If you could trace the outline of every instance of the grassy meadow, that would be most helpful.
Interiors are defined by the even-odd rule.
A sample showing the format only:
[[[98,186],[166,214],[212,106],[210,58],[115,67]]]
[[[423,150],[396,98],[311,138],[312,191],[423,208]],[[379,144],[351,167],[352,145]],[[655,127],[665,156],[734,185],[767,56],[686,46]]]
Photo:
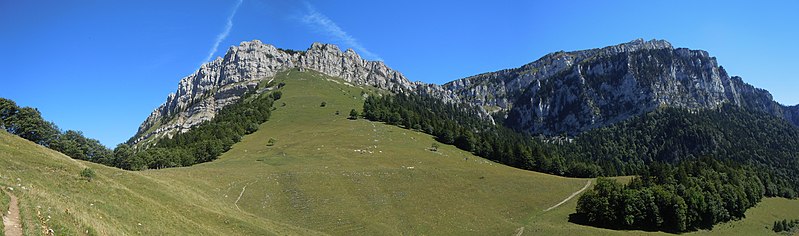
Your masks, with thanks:
[[[414,235],[621,235],[664,234],[659,232],[615,231],[568,223],[568,215],[574,213],[577,197],[550,211],[543,211],[560,202],[592,180],[561,177],[516,169],[491,162],[448,145],[439,144],[438,151],[428,150],[435,140],[429,135],[362,119],[347,120],[350,109],[361,110],[365,94],[377,94],[373,88],[353,86],[340,80],[316,73],[291,70],[275,76],[275,82],[284,82],[283,98],[277,101],[271,118],[215,161],[188,167],[132,172],[76,160],[0,131],[0,186],[15,188],[11,193],[19,197],[25,235],[39,235],[51,227],[59,235]],[[717,235],[767,235],[774,220],[798,217],[799,200],[765,199],[760,205],[747,211],[747,219],[720,225],[713,230],[690,233]],[[78,175],[86,167],[94,169],[98,175],[90,181]],[[275,140],[274,145],[266,145],[269,139]]]

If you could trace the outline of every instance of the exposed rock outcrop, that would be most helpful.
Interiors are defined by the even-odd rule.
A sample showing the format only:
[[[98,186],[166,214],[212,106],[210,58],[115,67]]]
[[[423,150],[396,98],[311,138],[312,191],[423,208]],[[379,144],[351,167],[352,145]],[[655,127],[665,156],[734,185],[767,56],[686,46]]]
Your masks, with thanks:
[[[793,105],[795,106],[790,106],[785,108],[785,118],[794,124],[799,125],[799,105]]]
[[[224,107],[237,101],[247,91],[256,88],[260,81],[271,77],[281,71],[292,68],[302,68],[314,70],[328,75],[338,77],[350,83],[358,85],[368,85],[387,90],[398,92],[413,91],[419,85],[409,81],[400,73],[388,67],[382,61],[366,61],[351,49],[342,52],[336,45],[315,43],[305,51],[282,50],[270,45],[254,40],[230,47],[224,56],[202,65],[199,70],[179,81],[177,91],[168,96],[166,102],[152,112],[140,126],[135,136],[128,141],[132,144],[136,144],[152,136],[159,137],[177,132],[183,132],[200,123],[211,119]]]
[[[169,95],[166,102],[150,114],[129,143],[136,144],[152,136],[160,137],[178,132],[183,132],[200,123],[211,119],[224,107],[238,101],[243,94],[256,88],[259,82],[287,69],[294,68],[309,69],[342,79],[356,85],[367,85],[395,92],[411,92],[433,96],[448,102],[465,102],[484,109],[481,117],[493,121],[490,113],[506,115],[505,124],[519,130],[549,135],[576,134],[593,128],[605,126],[665,106],[699,110],[716,108],[725,104],[731,104],[755,111],[769,112],[799,126],[799,106],[787,107],[775,102],[768,91],[748,85],[739,77],[731,77],[706,51],[675,48],[667,41],[638,39],[630,42],[598,49],[552,53],[521,67],[476,75],[440,85],[412,82],[380,61],[366,61],[351,49],[342,52],[336,45],[314,43],[305,51],[283,50],[256,40],[230,47],[225,56],[202,65],[198,71],[180,80],[177,91]]]
[[[493,111],[508,110],[518,97],[535,81],[541,81],[557,74],[564,70],[572,67],[576,61],[580,61],[590,57],[608,55],[647,49],[672,48],[667,41],[652,41],[646,42],[640,39],[629,43],[612,46],[601,49],[586,50],[566,53],[562,51],[548,54],[538,60],[518,68],[501,70],[496,72],[485,73],[453,81],[442,85],[445,89],[453,91],[464,101],[498,109]]]
[[[663,106],[678,107],[692,109],[713,109],[727,103],[784,117],[796,123],[795,118],[790,118],[784,107],[774,101],[768,92],[745,83],[738,77],[730,77],[706,51],[673,48],[670,43],[660,40],[646,41],[639,39],[628,43],[603,48],[570,52],[558,52],[547,55],[536,61],[521,67],[473,76],[447,83],[444,87],[455,92],[463,101],[490,108],[490,112],[508,112],[506,124],[520,130],[551,135],[574,134],[593,128],[605,126]]]

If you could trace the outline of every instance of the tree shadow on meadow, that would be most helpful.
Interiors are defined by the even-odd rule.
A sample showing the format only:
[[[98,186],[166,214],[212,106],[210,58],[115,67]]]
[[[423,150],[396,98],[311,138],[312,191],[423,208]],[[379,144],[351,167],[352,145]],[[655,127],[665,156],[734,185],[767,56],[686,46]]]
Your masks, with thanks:
[[[671,231],[655,228],[635,228],[618,226],[618,225],[603,226],[591,224],[588,222],[587,217],[583,214],[573,213],[569,215],[568,222],[584,226],[591,227],[606,229],[621,231],[627,231],[632,232],[636,231],[653,232],[661,232],[675,235],[679,235],[686,232]]]

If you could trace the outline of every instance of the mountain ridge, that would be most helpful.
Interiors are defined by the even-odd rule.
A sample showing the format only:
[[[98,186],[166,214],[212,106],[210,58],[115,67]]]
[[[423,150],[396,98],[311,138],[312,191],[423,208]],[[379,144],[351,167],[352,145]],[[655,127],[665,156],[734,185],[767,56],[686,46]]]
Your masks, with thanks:
[[[660,106],[669,106],[693,109],[715,109],[725,103],[730,103],[750,109],[765,111],[798,124],[790,108],[775,102],[769,92],[747,84],[739,77],[729,75],[707,51],[675,48],[666,40],[649,40],[638,39],[627,43],[596,49],[550,53],[535,61],[516,68],[485,73],[449,82],[443,86],[460,96],[464,102],[484,107],[491,112],[505,115],[507,125],[515,129],[535,134],[558,135],[565,134],[574,135],[593,128],[606,126],[655,109]]]
[[[438,98],[447,102],[471,104],[480,108],[480,116],[493,122],[493,114],[511,128],[529,133],[551,135],[574,135],[593,128],[606,126],[649,111],[661,106],[670,106],[693,109],[714,109],[725,103],[766,112],[786,119],[795,125],[799,124],[799,106],[785,106],[775,102],[768,91],[746,84],[741,77],[730,76],[707,51],[673,47],[668,41],[636,39],[630,42],[593,49],[553,52],[520,67],[484,73],[459,79],[440,85],[421,82],[412,82],[401,73],[392,69],[382,62],[364,60],[352,49],[341,51],[336,45],[314,43],[305,51],[284,50],[257,40],[243,42],[237,46],[231,46],[224,56],[202,65],[198,71],[181,79],[177,90],[168,96],[166,102],[153,111],[141,125],[129,144],[170,136],[176,132],[183,132],[200,123],[212,119],[217,112],[236,101],[246,92],[255,90],[259,83],[284,70],[295,68],[315,70],[356,85],[367,85],[394,92],[408,93],[413,92]]]
[[[390,68],[381,61],[366,61],[351,49],[342,52],[336,45],[328,44],[314,43],[305,51],[283,50],[257,40],[243,42],[238,46],[231,46],[224,56],[204,64],[195,72],[181,79],[175,92],[168,95],[166,101],[152,112],[140,126],[137,132],[127,143],[136,144],[153,136],[157,138],[185,131],[198,124],[211,119],[224,107],[237,101],[244,93],[255,89],[260,81],[265,80],[279,72],[287,69],[296,68],[315,70],[327,75],[341,78],[345,81],[357,85],[369,85],[394,92],[404,92],[414,90],[421,82],[412,83],[401,73]],[[440,95],[442,90],[434,86],[426,86],[428,91],[435,91]]]
[[[505,88],[500,87],[495,89],[507,94],[507,87],[515,87],[518,89],[522,89],[528,85],[534,80],[549,77],[563,69],[573,64],[566,52],[561,51],[550,53],[545,55],[539,59],[516,68],[503,69],[495,72],[487,72],[455,80],[448,82],[443,85],[446,89],[455,91],[466,100],[472,100],[471,97],[479,97],[480,94],[468,93],[472,91],[464,91],[465,88],[477,86],[483,83],[488,79],[501,79]],[[605,47],[600,49],[589,49],[570,52],[583,55],[588,54],[593,54],[597,51],[602,54],[607,54],[613,52],[622,52],[630,50],[638,50],[641,48],[658,48],[671,47],[670,43],[664,40],[647,42],[642,39],[637,39],[628,43]],[[490,105],[504,107],[509,101],[505,100],[503,101],[485,101]],[[481,98],[484,100],[491,100],[489,99]]]

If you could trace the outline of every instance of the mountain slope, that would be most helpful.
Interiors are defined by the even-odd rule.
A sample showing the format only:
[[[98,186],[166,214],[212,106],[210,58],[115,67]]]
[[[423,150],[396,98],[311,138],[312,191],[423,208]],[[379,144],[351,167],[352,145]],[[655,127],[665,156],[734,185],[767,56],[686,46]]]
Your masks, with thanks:
[[[695,109],[714,109],[727,102],[748,109],[767,112],[799,124],[787,108],[775,102],[769,92],[744,83],[740,77],[732,77],[705,51],[682,48],[673,48],[670,43],[662,40],[644,41],[640,39],[627,43],[603,48],[569,52],[558,52],[549,54],[536,61],[518,68],[487,73],[454,81],[443,85],[467,102],[484,107],[493,112],[503,112],[507,114],[506,124],[519,130],[550,135],[559,135],[565,133],[572,135],[594,128],[606,126],[649,111],[661,106]]]
[[[14,188],[13,193],[20,198],[25,234],[37,234],[42,226],[53,229],[57,235],[125,235],[129,234],[160,235],[208,234],[213,235],[279,235],[428,234],[491,235],[520,233],[524,235],[554,234],[597,235],[663,234],[658,232],[615,231],[572,224],[567,221],[576,204],[574,198],[549,211],[545,211],[584,187],[589,179],[573,179],[520,170],[493,163],[443,144],[437,152],[427,150],[435,140],[428,135],[366,120],[348,120],[344,114],[350,109],[362,107],[362,92],[376,94],[377,88],[351,86],[338,79],[311,72],[293,70],[277,74],[275,81],[286,83],[283,97],[277,104],[273,116],[254,133],[245,137],[218,160],[189,167],[130,172],[76,160],[0,131],[0,186]],[[740,235],[763,234],[774,220],[791,217],[799,208],[799,200],[767,199],[744,220],[722,225],[715,230],[698,234]],[[77,174],[87,166],[97,171],[97,177],[89,183]],[[277,141],[273,146],[266,145],[271,137]],[[37,210],[46,221],[40,222]]]
[[[389,91],[430,95],[447,102],[464,102],[480,107],[480,117],[493,121],[489,113],[495,113],[509,127],[534,134],[557,135],[574,135],[595,128],[607,126],[650,111],[662,106],[693,109],[713,109],[727,103],[756,111],[764,111],[799,125],[799,109],[782,105],[774,101],[768,91],[746,84],[740,77],[730,76],[706,51],[672,47],[669,42],[662,40],[638,40],[598,49],[552,53],[522,67],[477,75],[449,82],[441,86],[419,82],[412,83],[400,73],[391,69],[381,62],[363,60],[352,50],[342,51],[334,45],[314,43],[307,51],[283,50],[256,40],[231,47],[224,57],[205,64],[195,73],[182,79],[176,91],[142,123],[137,133],[128,143],[135,144],[145,143],[188,130],[200,123],[211,119],[224,107],[237,101],[244,93],[255,89],[260,81],[290,68],[312,69],[327,75],[339,77],[354,85],[368,85]]]
[[[368,92],[373,89],[348,86],[337,80],[316,73],[293,71],[286,72],[287,78],[275,80],[287,83],[283,88],[284,94],[271,118],[254,133],[245,137],[217,161],[190,167],[195,171],[187,172],[182,169],[167,169],[159,172],[164,179],[173,179],[195,186],[230,186],[222,189],[210,188],[206,190],[220,196],[227,195],[229,204],[237,201],[240,209],[258,216],[295,222],[304,227],[333,234],[508,234],[520,226],[523,219],[532,212],[542,211],[585,186],[586,179],[572,179],[519,170],[496,164],[449,146],[441,147],[437,153],[427,150],[434,141],[430,136],[364,120],[348,120],[346,115],[349,110],[361,108],[363,100],[362,90]],[[265,145],[269,139],[276,139],[274,147]],[[326,107],[319,107],[324,100]]]
[[[314,232],[281,223],[249,217],[221,204],[189,186],[175,185],[168,180],[160,180],[151,176],[151,172],[130,172],[83,161],[78,161],[0,130],[0,185],[20,199],[20,206],[25,235],[37,235],[50,228],[58,235],[115,235],[136,234],[153,235],[174,234],[300,234],[313,234]],[[86,167],[96,170],[97,176],[91,181],[86,181],[77,174]]]
[[[351,49],[342,52],[336,45],[315,43],[305,51],[297,51],[281,49],[254,40],[230,47],[224,56],[202,65],[199,70],[180,80],[177,91],[168,96],[166,102],[152,112],[128,143],[137,144],[145,140],[150,140],[184,131],[204,121],[212,119],[222,108],[235,102],[247,91],[255,89],[261,80],[272,77],[277,73],[292,68],[311,69],[331,76],[335,76],[355,85],[370,85],[381,89],[398,92],[414,90],[416,85],[407,80],[401,73],[393,70],[380,61],[366,61]]]
[[[347,120],[344,111],[362,106],[361,91],[375,93],[375,88],[349,86],[343,81],[318,74],[293,70],[277,76],[276,81],[285,82],[284,95],[271,120],[261,125],[260,130],[246,137],[218,160],[190,167],[131,172],[75,160],[5,133],[0,135],[0,186],[14,186],[14,192],[21,200],[26,232],[31,234],[42,226],[35,212],[39,211],[51,219],[45,226],[59,234],[92,234],[109,235],[142,234],[152,235],[169,234],[256,235],[267,234],[314,235],[327,234],[400,234],[509,233],[519,227],[528,214],[548,208],[585,185],[587,179],[572,179],[519,170],[496,164],[449,146],[442,146],[437,153],[426,150],[434,141],[430,136],[364,120]],[[95,169],[98,176],[89,183],[77,175],[85,166]],[[275,146],[266,146],[269,137],[277,140]],[[342,110],[341,115],[335,115],[335,110]],[[328,104],[320,108],[322,100]]]

